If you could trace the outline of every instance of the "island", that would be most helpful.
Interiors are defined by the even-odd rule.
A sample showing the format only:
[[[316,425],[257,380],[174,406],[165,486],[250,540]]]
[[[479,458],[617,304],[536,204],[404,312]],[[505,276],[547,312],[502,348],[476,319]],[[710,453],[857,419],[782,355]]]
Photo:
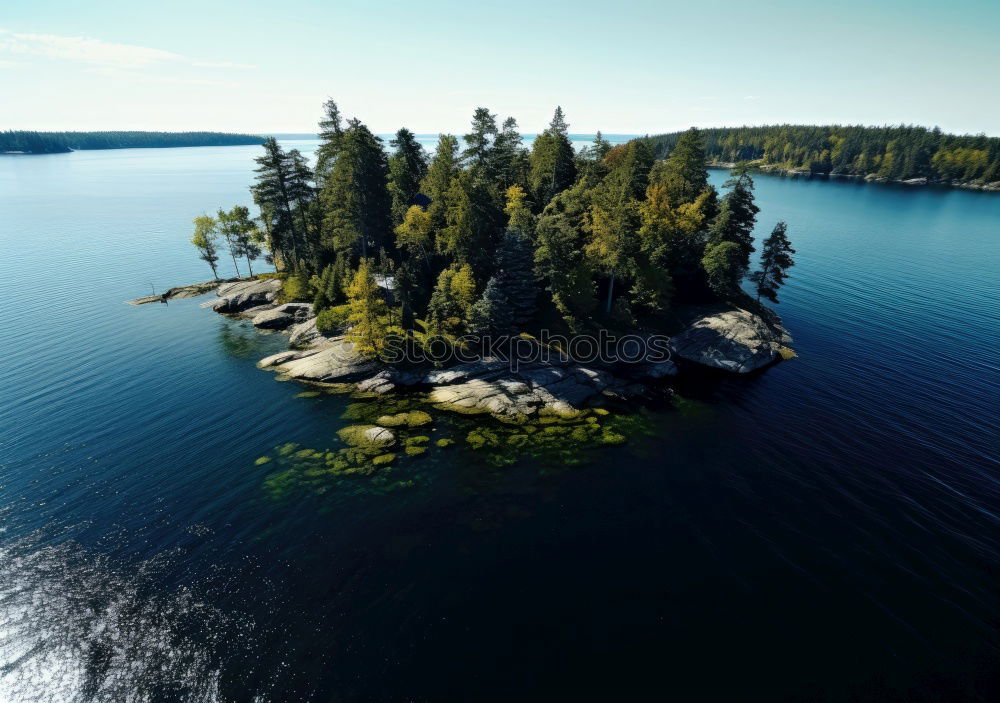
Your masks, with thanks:
[[[161,148],[207,146],[256,145],[263,143],[264,138],[256,135],[213,132],[162,132],[138,131],[57,132],[17,131],[10,130],[0,132],[0,154],[46,154],[67,153],[78,150],[97,150],[139,148]]]
[[[1000,192],[1000,138],[983,135],[956,135],[943,133],[940,129],[906,125],[878,127],[846,126],[773,125],[769,126],[707,129],[702,131],[706,152],[715,167],[730,168],[739,163],[762,171],[798,176],[827,176],[916,185],[936,184],[985,191]],[[645,138],[658,158],[665,158],[680,140],[682,133],[678,132]]]
[[[649,140],[638,139],[613,147],[598,133],[593,143],[575,153],[561,108],[528,150],[512,117],[500,122],[487,108],[478,108],[464,137],[441,134],[434,155],[426,155],[409,130],[401,128],[390,142],[391,152],[357,118],[344,121],[335,102],[326,102],[315,169],[297,149],[285,151],[274,138],[265,139],[251,191],[260,216],[240,205],[196,218],[192,243],[215,277],[220,256],[230,258],[240,278],[187,286],[132,301],[141,304],[216,291],[217,298],[203,304],[222,314],[249,318],[259,330],[289,334],[289,349],[260,360],[260,367],[324,390],[399,399],[398,405],[344,431],[342,453],[296,450],[304,459],[330,462],[331,471],[368,472],[395,459],[394,444],[420,454],[426,435],[397,436],[430,421],[428,409],[487,419],[494,424],[470,428],[467,439],[472,446],[618,444],[625,439],[606,419],[611,411],[672,393],[667,380],[690,368],[746,374],[795,355],[779,317],[761,301],[776,303],[794,254],[784,222],[776,222],[762,243],[752,237],[758,214],[751,172],[736,167],[721,194],[709,183],[704,139],[696,128],[683,133],[666,159],[656,159]],[[253,264],[261,258],[276,271],[254,275]],[[759,251],[759,267],[752,271],[752,255]]]

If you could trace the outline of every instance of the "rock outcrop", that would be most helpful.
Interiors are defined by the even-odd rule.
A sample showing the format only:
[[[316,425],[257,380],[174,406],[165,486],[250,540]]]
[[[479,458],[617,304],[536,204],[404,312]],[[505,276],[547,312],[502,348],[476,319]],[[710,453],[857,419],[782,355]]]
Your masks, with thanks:
[[[775,322],[770,322],[744,309],[729,307],[707,311],[693,318],[684,331],[672,338],[672,346],[675,353],[683,359],[711,367],[739,373],[748,373],[769,364],[778,358],[780,349],[791,340],[784,329]]]
[[[278,279],[254,279],[227,283],[219,287],[217,291],[218,299],[202,304],[220,313],[238,313],[252,307],[274,303],[282,287],[282,281]]]
[[[283,304],[255,315],[252,319],[254,326],[263,329],[286,329],[294,324],[304,322],[314,317],[312,303],[291,302]]]
[[[156,302],[166,302],[171,299],[177,299],[197,297],[205,294],[211,291],[222,283],[230,283],[239,281],[242,279],[227,279],[223,281],[216,280],[184,286],[171,288],[161,294],[155,294],[134,299],[126,302],[132,305],[141,305]]]
[[[377,362],[364,359],[356,354],[351,343],[346,341],[342,336],[331,339],[325,344],[301,350],[290,350],[267,357],[258,362],[259,368],[270,368],[290,378],[317,383],[353,383],[372,376],[380,369]]]

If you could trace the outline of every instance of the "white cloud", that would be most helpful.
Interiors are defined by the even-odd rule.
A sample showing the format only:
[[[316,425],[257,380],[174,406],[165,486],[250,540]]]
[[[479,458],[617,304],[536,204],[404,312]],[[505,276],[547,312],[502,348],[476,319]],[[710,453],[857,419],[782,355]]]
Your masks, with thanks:
[[[223,68],[254,68],[248,65],[229,62],[207,62],[197,61],[169,51],[136,45],[116,43],[85,37],[72,37],[48,34],[26,33],[16,33],[0,29],[0,51],[15,54],[36,56],[79,63],[128,68],[136,68],[167,64],[185,64],[198,67]]]

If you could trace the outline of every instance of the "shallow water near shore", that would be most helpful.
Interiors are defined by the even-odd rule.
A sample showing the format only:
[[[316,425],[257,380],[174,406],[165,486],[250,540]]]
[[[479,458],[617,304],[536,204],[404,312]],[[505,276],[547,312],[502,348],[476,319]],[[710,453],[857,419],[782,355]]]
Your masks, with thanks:
[[[131,308],[122,301],[208,277],[187,240],[194,215],[246,203],[256,147],[90,152],[0,160],[0,242],[6,255],[0,400],[0,701],[268,701],[506,699],[526,689],[553,697],[733,695],[806,700],[988,700],[1000,690],[997,625],[1000,384],[995,346],[1000,332],[1000,194],[765,176],[756,176],[761,235],[783,218],[799,254],[779,309],[799,357],[743,379],[708,372],[677,380],[678,400],[635,411],[626,444],[585,450],[574,466],[537,456],[498,462],[463,441],[470,419],[438,420],[420,433],[456,443],[398,460],[392,471],[413,485],[370,491],[365,482],[315,481],[274,492],[281,447],[336,449],[337,430],[354,423],[348,394],[299,397],[307,388],[255,368],[256,360],[283,349],[288,339],[199,308],[205,297]]]

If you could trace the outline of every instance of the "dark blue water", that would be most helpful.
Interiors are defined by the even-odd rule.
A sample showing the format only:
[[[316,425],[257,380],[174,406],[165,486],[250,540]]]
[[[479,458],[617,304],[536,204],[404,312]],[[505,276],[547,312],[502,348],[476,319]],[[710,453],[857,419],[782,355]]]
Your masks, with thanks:
[[[998,695],[998,414],[1000,387],[995,347],[1000,331],[1000,195],[767,177],[757,178],[761,231],[784,218],[799,255],[780,309],[800,357],[747,379],[710,375],[681,382],[676,406],[641,411],[641,430],[623,447],[596,451],[581,465],[566,469],[528,460],[500,469],[460,444],[400,468],[414,488],[388,492],[340,483],[274,493],[274,465],[254,462],[280,444],[333,447],[348,397],[296,398],[303,389],[255,368],[256,361],[285,343],[199,308],[200,299],[134,308],[122,300],[208,277],[187,240],[194,215],[245,202],[256,147],[105,151],[0,160],[0,241],[5,257],[0,333],[0,701],[482,700],[533,697],[819,700],[988,700]]]

